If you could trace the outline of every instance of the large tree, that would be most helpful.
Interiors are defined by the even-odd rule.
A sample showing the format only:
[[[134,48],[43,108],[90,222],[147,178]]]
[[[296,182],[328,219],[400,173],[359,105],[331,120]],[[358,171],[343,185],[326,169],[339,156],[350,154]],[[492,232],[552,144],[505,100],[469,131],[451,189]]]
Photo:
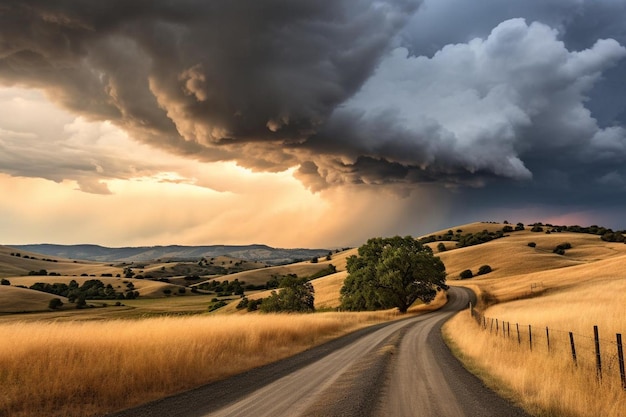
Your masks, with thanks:
[[[352,256],[347,259],[348,275],[341,290],[342,308],[349,310],[373,310],[397,307],[401,313],[405,313],[412,304],[418,299],[426,303],[432,301],[439,290],[448,289],[445,283],[446,274],[443,262],[433,254],[431,249],[410,236],[403,237],[397,236],[392,238],[373,238],[358,249],[358,256]]]

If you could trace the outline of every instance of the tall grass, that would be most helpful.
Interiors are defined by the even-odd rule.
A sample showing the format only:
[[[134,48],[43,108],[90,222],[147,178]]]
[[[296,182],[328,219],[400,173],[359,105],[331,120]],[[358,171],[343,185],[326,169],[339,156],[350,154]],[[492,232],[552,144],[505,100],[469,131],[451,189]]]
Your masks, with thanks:
[[[19,322],[0,324],[3,339],[0,356],[0,416],[90,416],[132,406],[220,379],[291,355],[344,333],[375,322],[392,318],[395,313],[321,313],[306,315],[263,315],[168,318],[87,322]]]
[[[467,312],[459,314],[444,326],[444,334],[465,362],[493,387],[512,397],[534,414],[542,416],[566,416],[589,417],[601,415],[611,417],[623,416],[626,409],[626,393],[621,386],[616,356],[615,333],[626,333],[626,317],[623,312],[626,301],[626,279],[615,279],[584,284],[536,298],[499,304],[486,310],[484,315],[501,321],[511,322],[511,339],[503,336],[501,329],[497,337],[494,330],[481,330]],[[599,379],[596,374],[593,325],[599,326],[603,364],[603,378]],[[577,354],[577,364],[573,362],[569,340],[569,331],[574,332]],[[528,324],[533,328],[533,350],[529,349]],[[516,323],[521,324],[521,345],[517,342]],[[550,350],[547,344],[546,327],[550,328]]]

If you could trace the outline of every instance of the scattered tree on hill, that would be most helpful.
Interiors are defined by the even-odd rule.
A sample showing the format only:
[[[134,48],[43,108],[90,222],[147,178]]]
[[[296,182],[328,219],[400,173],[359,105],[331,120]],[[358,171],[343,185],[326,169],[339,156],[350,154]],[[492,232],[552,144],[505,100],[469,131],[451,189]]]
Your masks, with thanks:
[[[534,248],[536,247],[536,243],[534,242],[529,242],[528,245],[529,247]]]
[[[312,257],[314,258],[311,258],[310,262],[313,263],[318,263],[318,258],[316,257]]]
[[[541,224],[534,224],[532,228],[531,227],[531,232],[543,232],[544,230]]]
[[[460,273],[460,278],[463,279],[468,279],[473,277],[473,273],[470,269],[466,269]]]
[[[565,250],[573,248],[572,247],[572,245],[570,243],[566,242],[558,245],[553,249],[553,253],[561,255],[563,255],[565,254]]]
[[[48,306],[49,309],[55,310],[63,306],[63,302],[58,298],[54,298],[50,300]]]
[[[437,246],[437,248],[439,252],[443,252],[447,250],[445,244],[442,242],[440,242]]]
[[[432,249],[409,236],[403,237],[398,236],[391,238],[373,238],[358,249],[359,256],[352,256],[347,259],[348,275],[341,290],[341,304],[343,309],[352,310],[372,310],[396,307],[404,314],[414,302],[419,299],[426,303],[432,301],[436,295],[437,291],[448,288],[445,284],[445,266],[439,258],[433,255]]]
[[[3,285],[7,286],[11,285],[10,281],[6,279],[3,278],[2,280],[1,278],[0,285]]]
[[[314,289],[311,283],[304,278],[299,278],[289,275],[281,279],[279,291],[273,291],[269,297],[265,298],[260,306],[260,310],[263,312],[310,312],[314,311]]]
[[[492,268],[488,265],[482,265],[479,269],[477,273],[477,275],[483,275],[492,272]]]
[[[84,295],[81,294],[76,300],[76,307],[77,309],[81,309],[87,307],[86,299]]]
[[[209,305],[208,310],[210,312],[214,311],[227,305],[227,303],[226,302],[222,300],[219,300]]]

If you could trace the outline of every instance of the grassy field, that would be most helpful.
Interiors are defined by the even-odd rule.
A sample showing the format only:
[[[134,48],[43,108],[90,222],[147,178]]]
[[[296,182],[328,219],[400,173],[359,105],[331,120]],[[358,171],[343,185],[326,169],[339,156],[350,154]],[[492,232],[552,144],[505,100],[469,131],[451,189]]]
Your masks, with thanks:
[[[484,244],[440,253],[452,277],[468,267],[474,271],[483,263],[492,266],[493,272],[481,277],[450,283],[469,286],[489,301],[484,314],[488,317],[520,325],[522,344],[518,344],[514,326],[511,339],[480,329],[467,313],[461,313],[444,326],[445,337],[467,366],[483,378],[487,384],[521,404],[536,416],[622,416],[626,405],[626,396],[621,388],[616,360],[615,333],[626,333],[626,270],[622,267],[626,262],[626,244],[602,242],[598,236],[572,233],[533,233],[525,231]],[[593,325],[599,326],[604,369],[602,381],[596,378]],[[577,346],[578,364],[574,366],[569,343],[569,331],[574,333]],[[564,242],[572,243],[572,248],[563,255],[552,254],[553,247]],[[532,325],[534,349],[529,349],[528,325]],[[550,328],[550,351],[547,346],[546,327]],[[535,248],[528,247],[528,242],[536,242]]]
[[[125,320],[54,322],[17,322],[0,324],[4,340],[0,355],[0,415],[16,417],[37,416],[90,416],[125,408],[188,389],[284,358],[338,336],[368,325],[399,317],[396,311],[371,313],[323,313],[303,315],[214,315]],[[431,306],[417,306],[411,312],[435,308],[446,302],[441,295]]]

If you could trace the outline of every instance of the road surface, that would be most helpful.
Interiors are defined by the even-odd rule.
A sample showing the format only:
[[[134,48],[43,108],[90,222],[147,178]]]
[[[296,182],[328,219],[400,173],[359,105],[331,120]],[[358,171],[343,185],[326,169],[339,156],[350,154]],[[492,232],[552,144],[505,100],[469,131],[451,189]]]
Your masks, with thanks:
[[[450,288],[448,305],[438,311],[407,319],[374,326],[333,341],[285,360],[175,396],[112,415],[116,417],[154,417],[158,416],[183,417],[227,417],[244,416],[267,417],[285,416],[296,417],[356,417],[373,416],[414,417],[418,416],[435,417],[528,416],[523,411],[499,397],[463,368],[446,347],[441,337],[441,325],[456,312],[466,308],[473,295],[471,291],[461,288]]]

